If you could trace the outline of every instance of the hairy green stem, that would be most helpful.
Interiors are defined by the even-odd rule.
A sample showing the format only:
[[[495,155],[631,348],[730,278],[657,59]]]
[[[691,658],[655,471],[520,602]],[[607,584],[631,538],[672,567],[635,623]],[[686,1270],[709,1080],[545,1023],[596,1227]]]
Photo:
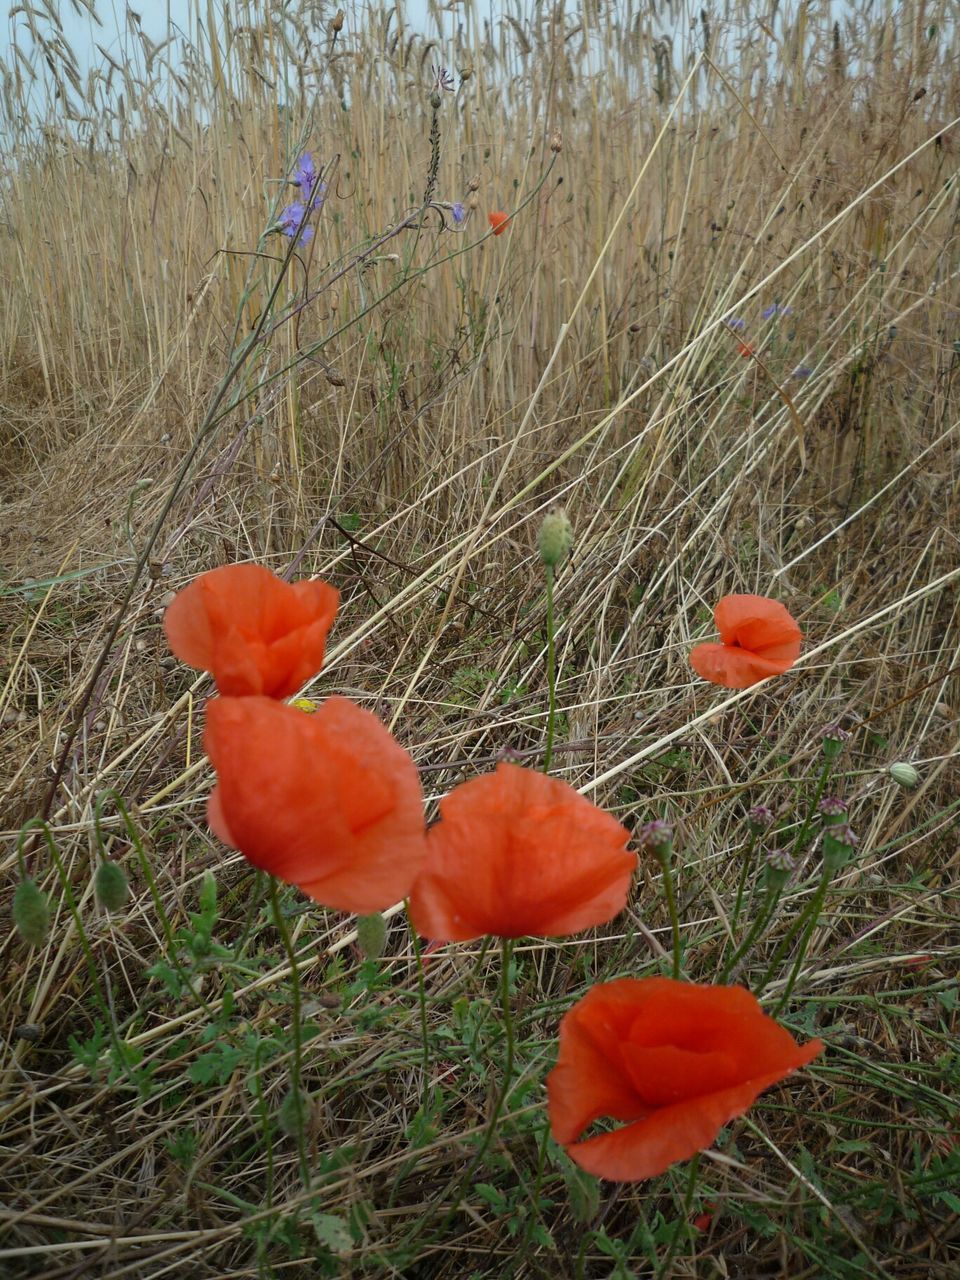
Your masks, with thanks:
[[[271,875],[269,880],[270,899],[275,923],[280,934],[291,972],[291,1005],[293,1052],[291,1071],[291,1083],[296,1105],[297,1139],[302,1178],[305,1189],[310,1189],[310,1172],[306,1141],[305,1122],[301,1084],[302,1074],[301,1009],[300,982],[295,950],[280,904],[277,879]]]
[[[426,1107],[429,1091],[430,1056],[428,1038],[428,1026],[424,968],[421,942],[416,929],[410,917],[409,899],[405,899],[405,908],[416,960],[419,1015],[422,1041],[423,1073],[422,1104]]]
[[[774,1016],[779,1015],[792,993],[805,957],[813,931],[821,914],[831,878],[831,872],[824,863],[820,883],[814,896],[803,913],[778,947],[764,977],[757,990],[761,992],[771,978],[785,951],[796,932],[803,928],[799,950],[783,993],[775,1008]]]
[[[670,919],[672,939],[672,977],[678,980],[681,975],[681,947],[680,924],[675,891],[673,880],[670,849],[655,853],[662,870],[664,889]]]
[[[556,667],[554,601],[554,567],[548,564],[545,568],[546,576],[546,611],[547,647],[548,716],[546,742],[543,769],[545,773],[549,772],[552,760],[555,731],[556,705]]]

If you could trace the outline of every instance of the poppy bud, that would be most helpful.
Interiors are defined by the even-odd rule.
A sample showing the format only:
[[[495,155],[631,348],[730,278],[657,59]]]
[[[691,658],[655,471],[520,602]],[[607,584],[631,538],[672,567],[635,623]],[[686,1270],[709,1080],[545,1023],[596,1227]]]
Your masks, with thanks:
[[[383,915],[378,912],[359,917],[357,923],[357,938],[359,947],[365,958],[370,959],[376,959],[382,955],[386,943],[387,927]]]
[[[573,540],[573,531],[570,522],[562,509],[546,514],[538,535],[538,546],[541,562],[546,566],[554,568],[569,554]]]
[[[20,882],[15,892],[12,912],[15,925],[22,939],[30,945],[39,947],[45,941],[49,927],[50,909],[47,897],[39,888],[33,879],[25,878]]]
[[[277,1114],[277,1119],[279,1126],[284,1133],[292,1137],[303,1131],[308,1109],[309,1097],[305,1091],[290,1088],[282,1101]]]
[[[909,762],[895,762],[889,766],[888,772],[892,779],[900,786],[906,789],[911,789],[917,786],[919,779],[918,771]]]
[[[129,888],[126,875],[123,870],[117,863],[110,861],[102,861],[98,867],[94,879],[94,888],[98,902],[107,912],[116,912],[122,909],[129,897]]]

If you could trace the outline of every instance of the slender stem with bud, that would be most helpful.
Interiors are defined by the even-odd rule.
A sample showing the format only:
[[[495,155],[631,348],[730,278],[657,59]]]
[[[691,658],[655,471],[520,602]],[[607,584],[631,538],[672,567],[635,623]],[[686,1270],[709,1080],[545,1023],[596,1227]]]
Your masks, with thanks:
[[[556,665],[555,642],[554,597],[554,569],[552,565],[546,565],[546,607],[547,653],[548,713],[543,771],[548,774],[551,766],[555,731],[556,705]]]

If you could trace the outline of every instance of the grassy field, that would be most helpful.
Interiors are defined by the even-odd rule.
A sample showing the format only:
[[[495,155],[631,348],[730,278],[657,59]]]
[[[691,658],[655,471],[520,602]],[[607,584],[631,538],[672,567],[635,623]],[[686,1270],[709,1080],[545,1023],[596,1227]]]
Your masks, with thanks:
[[[588,4],[491,14],[471,0],[431,12],[425,37],[395,9],[243,0],[214,29],[198,2],[190,32],[153,47],[126,11],[133,59],[86,70],[43,2],[19,11],[35,52],[11,49],[2,68],[0,507],[0,1275],[14,1277],[759,1277],[946,1280],[960,1269],[960,985],[960,454],[960,88],[955,17],[948,3]],[[470,942],[421,954],[398,904],[379,956],[358,946],[356,922],[284,888],[280,930],[260,877],[207,830],[203,708],[213,683],[171,657],[160,624],[166,604],[199,572],[239,559],[336,585],[343,603],[312,698],[344,693],[377,714],[417,760],[429,804],[505,756],[542,767],[548,711],[548,630],[537,529],[560,504],[576,536],[556,583],[556,738],[551,769],[633,830],[658,817],[675,827],[676,948],[659,862],[643,853],[628,908],[607,926],[568,938],[519,940],[504,979],[517,1041],[508,1073],[498,948]],[[580,1171],[551,1137],[543,1104],[561,1016],[595,981],[670,973],[712,983],[731,970],[798,1039],[822,1038],[822,1056],[768,1092],[698,1160],[643,1183],[601,1182]],[[804,652],[787,676],[735,694],[703,682],[688,665],[721,596],[742,591],[780,599],[804,629]],[[306,244],[271,228],[297,192],[286,179],[308,151],[327,184]],[[845,801],[857,852],[827,883],[813,811],[825,788]],[[32,947],[14,929],[9,907],[25,873],[50,897],[50,926]],[[125,870],[130,898],[112,913],[94,895],[93,872],[105,856]],[[765,912],[765,854],[790,852],[792,873]],[[304,1124],[290,1123],[290,1069],[296,1056],[310,1103]],[[832,722],[850,734],[826,776],[821,731]],[[301,1018],[294,1028],[286,937],[295,950]],[[772,809],[771,831],[752,836],[747,811]],[[917,785],[897,785],[892,763],[912,763]],[[491,210],[512,215],[503,235],[490,234]]]

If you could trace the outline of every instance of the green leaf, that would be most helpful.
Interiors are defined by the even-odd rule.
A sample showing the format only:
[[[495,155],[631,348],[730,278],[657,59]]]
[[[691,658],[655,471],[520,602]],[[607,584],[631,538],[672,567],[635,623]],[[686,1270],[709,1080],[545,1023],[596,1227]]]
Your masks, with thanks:
[[[344,1253],[352,1248],[353,1240],[347,1223],[341,1218],[335,1215],[315,1212],[310,1216],[318,1242],[326,1247],[336,1254]]]

